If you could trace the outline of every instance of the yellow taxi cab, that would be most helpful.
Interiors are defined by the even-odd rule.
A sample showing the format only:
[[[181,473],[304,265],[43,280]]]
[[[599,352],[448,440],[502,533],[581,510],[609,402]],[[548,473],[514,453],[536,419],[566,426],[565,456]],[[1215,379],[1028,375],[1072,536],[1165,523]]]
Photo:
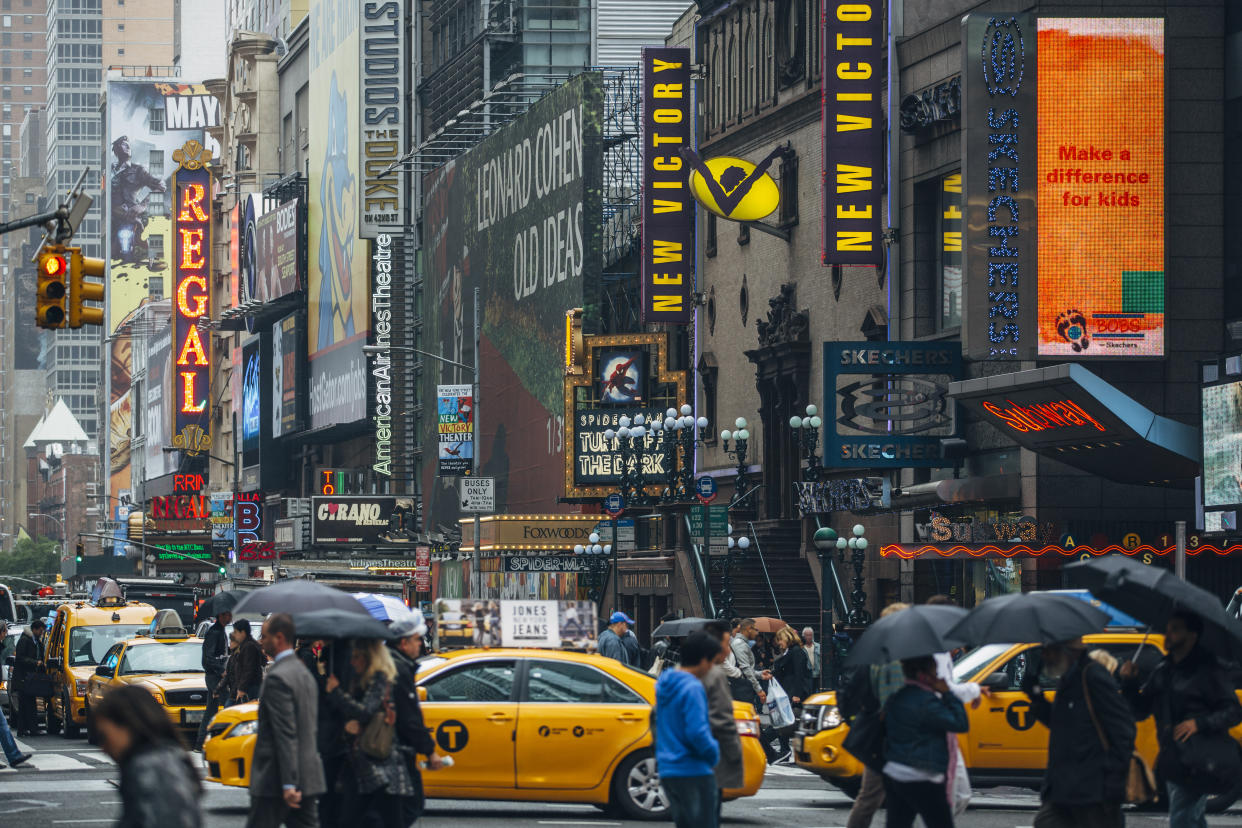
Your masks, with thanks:
[[[85,702],[88,741],[95,742],[95,731],[91,708],[98,705],[111,689],[131,684],[145,687],[166,711],[174,726],[186,731],[192,741],[202,720],[207,702],[207,690],[202,665],[202,641],[179,626],[180,622],[174,610],[160,610],[147,632],[113,645],[106,653],[89,681]]]
[[[954,664],[954,679],[959,682],[977,682],[991,690],[978,707],[966,706],[971,728],[957,737],[974,787],[1005,785],[1039,787],[1047,762],[1048,730],[1032,716],[1030,702],[1020,687],[1028,669],[1038,669],[1038,644],[988,644],[967,652]],[[836,692],[827,692],[808,697],[791,743],[797,765],[814,772],[849,795],[857,795],[864,766],[841,747],[848,729],[837,707]],[[1090,650],[1102,649],[1119,662],[1134,660],[1143,678],[1151,672],[1164,655],[1163,635],[1116,630],[1083,637]],[[1138,723],[1136,749],[1153,768],[1158,749],[1153,718]],[[1224,810],[1242,793],[1242,779],[1235,791],[1210,798],[1209,806],[1215,813]],[[1242,743],[1242,724],[1230,733]]]
[[[155,608],[148,604],[126,601],[117,588],[106,590],[92,602],[78,601],[61,605],[58,609],[46,645],[45,668],[52,678],[53,693],[47,715],[49,732],[61,731],[66,738],[77,738],[86,722],[86,696],[90,679],[106,654],[116,644],[131,638],[148,628],[156,613]]]
[[[453,758],[454,765],[422,774],[428,798],[537,801],[592,804],[637,819],[667,819],[668,805],[656,771],[651,720],[656,678],[600,655],[557,650],[473,649],[428,657],[421,664],[417,679],[423,716],[442,754]],[[257,704],[242,704],[222,710],[212,721],[204,750],[209,780],[239,786],[249,785],[249,764],[257,728]],[[725,791],[726,800],[754,795],[762,785],[767,761],[759,739],[759,722],[752,705],[738,702],[733,705],[744,757],[744,787]]]

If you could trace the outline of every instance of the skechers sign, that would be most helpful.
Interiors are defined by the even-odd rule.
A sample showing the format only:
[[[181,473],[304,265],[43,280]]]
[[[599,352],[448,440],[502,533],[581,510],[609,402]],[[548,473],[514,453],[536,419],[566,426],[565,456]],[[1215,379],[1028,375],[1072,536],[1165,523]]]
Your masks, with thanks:
[[[845,466],[873,468],[953,465],[942,457],[941,440],[956,435],[954,407],[948,396],[948,384],[961,375],[961,351],[959,343],[889,342],[884,344],[837,342],[824,344],[824,384],[825,466]]]
[[[822,151],[823,155],[822,214],[823,264],[884,266],[886,255],[882,239],[882,201],[887,121],[882,108],[885,60],[884,7],[878,0],[824,0],[822,43]]]

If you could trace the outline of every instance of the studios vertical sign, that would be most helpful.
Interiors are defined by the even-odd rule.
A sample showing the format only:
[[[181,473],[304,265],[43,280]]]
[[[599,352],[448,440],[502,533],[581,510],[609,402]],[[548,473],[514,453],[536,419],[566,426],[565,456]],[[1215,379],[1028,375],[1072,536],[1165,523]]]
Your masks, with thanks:
[[[212,152],[193,139],[172,154],[179,165],[173,176],[173,232],[174,240],[173,353],[174,367],[171,435],[173,446],[191,455],[209,452],[211,447],[209,390],[211,363],[211,333],[202,334],[197,324],[209,314],[209,267],[211,244],[211,176],[209,168]]]
[[[642,52],[642,103],[643,117],[642,206],[641,319],[644,323],[688,324],[692,319],[693,267],[693,228],[694,214],[688,180],[688,168],[680,152],[692,148],[690,50],[683,48],[644,48]]]
[[[361,97],[361,148],[362,188],[359,200],[360,207],[359,236],[374,239],[383,230],[397,230],[404,225],[406,189],[400,168],[384,173],[406,152],[406,107],[405,14],[406,2],[375,2],[364,0],[360,5],[359,49]]]

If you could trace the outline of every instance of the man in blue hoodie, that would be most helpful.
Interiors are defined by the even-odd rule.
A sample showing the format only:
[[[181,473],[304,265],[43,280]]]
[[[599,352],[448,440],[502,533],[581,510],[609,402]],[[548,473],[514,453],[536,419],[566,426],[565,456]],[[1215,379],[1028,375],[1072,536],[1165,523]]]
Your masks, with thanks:
[[[719,747],[710,727],[706,693],[701,680],[710,670],[721,647],[720,640],[700,631],[687,638],[680,650],[681,668],[662,672],[656,685],[655,740],[657,766],[661,783],[668,797],[672,817],[677,828],[717,828],[715,766],[719,760]]]

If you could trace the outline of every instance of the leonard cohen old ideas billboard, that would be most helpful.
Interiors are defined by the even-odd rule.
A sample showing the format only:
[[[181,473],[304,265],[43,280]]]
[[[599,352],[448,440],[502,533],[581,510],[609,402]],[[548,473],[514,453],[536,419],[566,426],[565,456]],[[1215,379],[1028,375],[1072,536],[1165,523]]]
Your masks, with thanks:
[[[482,394],[477,439],[479,474],[496,478],[498,511],[558,511],[564,462],[563,341],[566,310],[583,307],[588,315],[598,312],[597,294],[601,264],[601,138],[603,89],[599,73],[580,74],[532,105],[526,114],[425,179],[426,206],[423,225],[428,291],[426,334],[433,350],[461,364],[472,362],[475,287],[480,297]],[[435,467],[427,463],[424,493],[430,493],[429,513],[447,526],[460,509],[454,479],[435,479]],[[469,383],[470,373],[447,365],[426,370],[426,398],[434,397],[437,385]],[[429,418],[426,445],[438,444],[435,418]],[[522,486],[508,487],[510,473],[521,473]]]

